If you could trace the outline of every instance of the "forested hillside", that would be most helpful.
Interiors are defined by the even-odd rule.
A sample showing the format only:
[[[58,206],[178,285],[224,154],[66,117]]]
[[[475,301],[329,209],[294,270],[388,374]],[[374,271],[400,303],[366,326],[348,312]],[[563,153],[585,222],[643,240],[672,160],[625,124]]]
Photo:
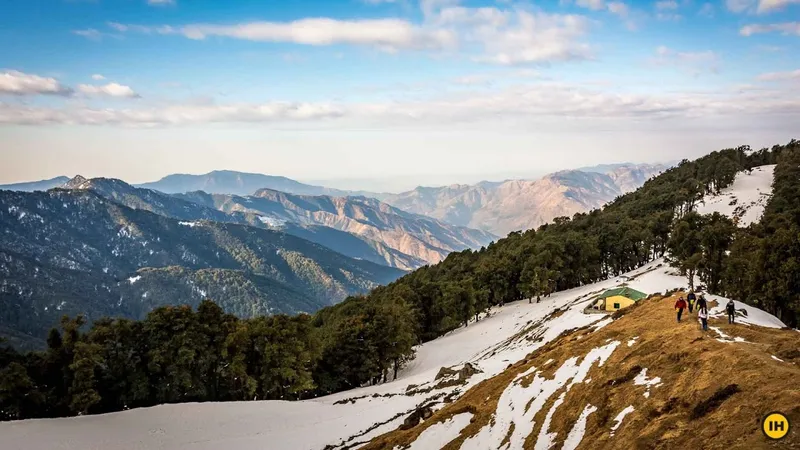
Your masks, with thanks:
[[[242,313],[245,318],[264,314],[310,312],[396,279],[402,271],[364,261],[355,260],[316,244],[281,232],[234,224],[204,221],[180,221],[141,210],[131,209],[103,198],[91,191],[52,190],[47,192],[25,193],[0,191],[0,277],[0,332],[15,339],[40,339],[43,344],[48,331],[64,315],[84,314],[91,320],[106,316],[142,319],[154,307],[177,304],[197,305],[210,294],[215,295],[228,312]]]
[[[762,307],[793,327],[797,324],[798,302],[797,269],[800,142],[754,152],[745,147],[714,152],[693,162],[685,161],[602,209],[565,218],[524,233],[515,233],[479,251],[454,252],[442,263],[422,268],[364,296],[354,297],[310,316],[261,318],[241,320],[225,315],[209,301],[196,312],[180,307],[159,308],[141,322],[111,320],[100,322],[85,334],[77,330],[81,320],[64,320],[63,332],[52,331],[47,352],[22,355],[7,351],[0,366],[0,409],[9,418],[103,412],[162,402],[304,398],[343,390],[393,377],[392,372],[413,357],[413,346],[464,325],[488,307],[532,296],[531,301],[555,291],[576,287],[618,275],[665,255],[687,276],[697,273],[712,293],[727,293]],[[730,185],[738,172],[767,164],[777,164],[774,195],[760,224],[741,230],[726,216],[699,216],[692,212],[704,195],[716,193]]]

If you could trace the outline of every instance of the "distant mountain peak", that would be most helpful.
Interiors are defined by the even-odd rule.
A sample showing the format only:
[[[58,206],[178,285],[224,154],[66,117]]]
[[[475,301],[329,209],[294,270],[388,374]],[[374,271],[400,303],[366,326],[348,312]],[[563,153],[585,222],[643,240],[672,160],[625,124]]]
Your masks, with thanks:
[[[71,179],[66,176],[60,176],[50,179],[37,181],[16,183],[3,185],[0,185],[0,190],[5,190],[25,192],[42,191],[46,191],[53,188],[61,187]]]
[[[77,175],[65,183],[62,187],[68,189],[84,189],[88,188],[87,182],[90,180],[80,175]]]

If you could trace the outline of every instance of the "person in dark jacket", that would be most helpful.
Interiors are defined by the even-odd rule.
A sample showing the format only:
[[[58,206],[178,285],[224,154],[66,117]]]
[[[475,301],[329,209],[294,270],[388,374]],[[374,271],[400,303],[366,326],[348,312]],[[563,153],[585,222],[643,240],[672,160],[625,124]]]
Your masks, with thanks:
[[[677,322],[680,322],[683,311],[687,306],[687,304],[683,297],[680,297],[676,303],[675,306],[677,313]]]
[[[687,298],[688,310],[690,314],[693,312],[693,308],[696,300],[696,296],[694,292],[692,290],[687,296]]]
[[[703,294],[702,293],[697,301],[696,307],[697,309],[701,309],[702,308],[707,309],[707,302]]]
[[[729,300],[729,301],[726,305],[726,311],[728,316],[729,324],[733,324],[735,320],[735,304],[733,300]]]

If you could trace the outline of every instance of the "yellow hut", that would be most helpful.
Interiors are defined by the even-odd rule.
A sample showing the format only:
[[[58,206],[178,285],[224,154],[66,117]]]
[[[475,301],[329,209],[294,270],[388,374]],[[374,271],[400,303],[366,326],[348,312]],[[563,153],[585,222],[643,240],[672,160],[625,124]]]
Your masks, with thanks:
[[[628,287],[617,288],[608,290],[598,297],[598,301],[596,305],[601,309],[605,309],[607,311],[614,311],[628,307],[638,301],[647,297],[646,294]],[[602,307],[603,302],[605,307]]]

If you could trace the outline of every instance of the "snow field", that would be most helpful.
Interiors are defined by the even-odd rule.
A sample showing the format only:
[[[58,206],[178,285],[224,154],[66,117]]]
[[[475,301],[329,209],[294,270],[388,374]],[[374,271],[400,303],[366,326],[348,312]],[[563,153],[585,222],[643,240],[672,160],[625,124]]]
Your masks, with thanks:
[[[722,191],[719,195],[707,196],[697,208],[697,212],[701,214],[710,214],[717,212],[732,218],[739,216],[739,226],[744,227],[759,221],[771,194],[775,165],[767,165],[754,168],[751,174],[741,172],[737,174],[733,184]]]

